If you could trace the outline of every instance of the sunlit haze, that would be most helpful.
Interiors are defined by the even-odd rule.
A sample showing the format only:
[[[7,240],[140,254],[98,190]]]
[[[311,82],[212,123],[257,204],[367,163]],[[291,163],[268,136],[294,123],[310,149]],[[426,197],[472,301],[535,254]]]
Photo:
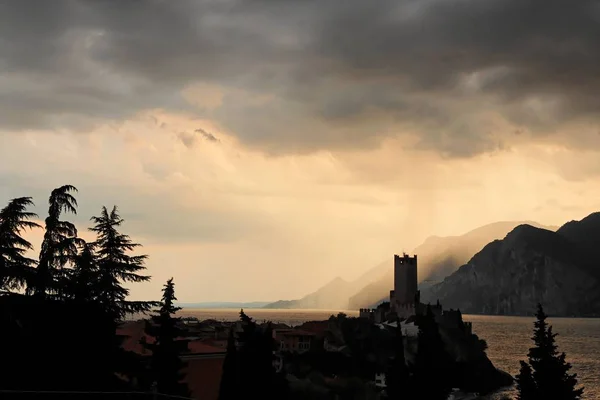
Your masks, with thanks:
[[[0,4],[0,204],[19,196],[33,196],[40,219],[45,219],[50,190],[65,183],[77,186],[78,216],[64,216],[75,222],[83,237],[100,207],[117,205],[125,222],[121,230],[144,245],[151,282],[131,286],[132,299],[157,299],[165,280],[173,276],[179,301],[270,301],[299,298],[339,276],[351,280],[388,258],[402,251],[411,252],[430,235],[456,235],[495,221],[529,220],[555,226],[600,210],[599,51],[600,25],[597,1],[577,1],[564,8],[556,1],[528,1],[345,1],[342,8],[329,1],[178,1],[108,2],[78,0],[37,2],[35,9],[18,0]],[[43,230],[27,235],[39,251]]]

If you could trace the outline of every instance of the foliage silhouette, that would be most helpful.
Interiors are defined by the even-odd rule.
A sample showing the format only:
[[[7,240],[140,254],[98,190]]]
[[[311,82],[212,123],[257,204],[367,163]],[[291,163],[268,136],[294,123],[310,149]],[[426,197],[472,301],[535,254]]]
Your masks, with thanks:
[[[33,245],[21,236],[22,232],[27,229],[41,228],[39,224],[29,220],[37,218],[37,214],[27,211],[27,208],[34,205],[31,197],[22,197],[10,200],[7,206],[0,210],[0,293],[5,291],[18,290],[26,286],[27,282],[31,281],[35,270],[36,261],[25,256],[26,252],[33,249]]]
[[[76,214],[77,201],[72,193],[78,191],[73,185],[64,185],[52,191],[49,200],[48,216],[45,221],[45,232],[39,255],[39,260],[33,289],[38,297],[44,297],[48,294],[62,296],[62,283],[65,278],[65,265],[73,260],[77,253],[77,230],[74,224],[59,219],[64,211]]]
[[[399,322],[395,330],[395,336],[393,346],[393,357],[390,359],[386,373],[386,393],[388,399],[398,399],[409,398],[412,394],[412,386],[410,380],[409,372],[404,355],[404,341],[400,324]]]
[[[155,303],[151,302],[131,301],[126,300],[129,290],[123,286],[123,283],[134,282],[144,282],[149,280],[150,276],[138,274],[145,269],[146,255],[129,255],[128,253],[141,245],[132,241],[129,236],[121,233],[117,230],[124,221],[120,216],[115,205],[109,214],[107,207],[102,207],[100,215],[91,218],[95,226],[88,229],[97,234],[97,238],[93,245],[96,255],[96,260],[99,270],[99,292],[98,301],[115,320],[119,320],[130,314],[148,311]]]
[[[29,196],[10,200],[7,206],[0,210],[0,327],[0,352],[5,370],[0,381],[0,389],[19,390],[60,390],[107,391],[132,389],[131,383],[123,380],[124,373],[128,374],[135,357],[124,351],[117,329],[124,313],[146,309],[150,302],[126,302],[127,290],[121,290],[121,282],[143,281],[149,278],[135,274],[143,269],[144,256],[138,257],[127,256],[127,251],[135,247],[126,235],[119,234],[115,227],[122,222],[115,209],[109,216],[106,212],[95,221],[99,240],[89,244],[77,237],[76,225],[60,219],[63,212],[76,212],[77,202],[73,194],[77,189],[69,184],[52,191],[49,200],[48,216],[45,221],[45,231],[37,263],[26,255],[34,246],[21,236],[24,230],[41,227],[32,221],[37,215],[26,210],[34,204]],[[111,285],[102,285],[101,277],[116,276]],[[118,300],[113,303],[104,301],[107,297]]]
[[[418,321],[419,332],[418,333],[418,349],[412,370],[413,374],[412,379],[412,386],[418,389],[421,397],[433,400],[446,400],[450,393],[452,388],[450,382],[453,364],[451,358],[446,350],[440,334],[438,326],[436,322],[430,306],[428,304],[425,315],[419,316]]]
[[[238,392],[237,379],[238,369],[237,350],[236,346],[234,328],[232,327],[229,334],[227,345],[227,351],[223,366],[219,394],[219,400],[229,400],[238,399]]]
[[[180,327],[180,319],[174,316],[180,308],[173,305],[176,300],[173,277],[163,286],[163,294],[159,311],[149,319],[145,321],[145,333],[149,336],[154,338],[154,342],[143,345],[152,352],[150,367],[150,377],[152,382],[156,382],[157,392],[166,395],[189,396],[189,390],[183,381],[186,363],[181,360],[180,356],[187,351],[187,341],[181,339],[185,332]]]
[[[223,382],[220,389],[219,399],[225,400],[247,395],[242,392],[251,387],[254,393],[261,393],[261,398],[271,400],[288,398],[288,387],[284,377],[276,372],[273,365],[275,345],[273,337],[272,327],[270,322],[260,326],[243,312],[243,308],[240,312],[240,324],[241,329],[237,334],[237,345],[235,341],[235,332],[231,332],[228,348],[227,361],[223,367]]]
[[[557,334],[553,333],[552,327],[546,323],[547,316],[544,312],[542,305],[538,303],[534,328],[534,333],[532,338],[534,345],[528,352],[528,363],[521,361],[521,368],[517,380],[520,400],[534,400],[550,398],[560,400],[580,400],[583,393],[583,388],[576,388],[577,384],[576,374],[568,374],[572,364],[566,362],[566,353],[559,353],[555,340]]]

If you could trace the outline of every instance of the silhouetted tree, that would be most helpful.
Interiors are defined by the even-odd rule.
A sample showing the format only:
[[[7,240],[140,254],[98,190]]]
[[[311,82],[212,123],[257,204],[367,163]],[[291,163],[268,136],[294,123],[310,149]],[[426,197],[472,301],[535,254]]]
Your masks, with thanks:
[[[33,290],[38,297],[45,297],[48,292],[61,296],[61,284],[57,285],[57,281],[62,281],[65,276],[64,266],[77,255],[77,230],[74,224],[60,220],[62,212],[69,212],[76,214],[77,201],[72,193],[78,191],[73,185],[64,185],[52,191],[49,200],[49,206],[48,215],[45,221],[45,232],[39,255],[39,261]]]
[[[29,258],[25,256],[26,251],[33,249],[32,244],[21,236],[22,232],[26,229],[40,228],[38,224],[29,220],[37,217],[36,213],[28,212],[27,208],[33,205],[31,197],[22,197],[10,200],[7,206],[0,210],[0,293],[7,290],[19,289],[25,286],[31,279],[34,272],[35,260]]]
[[[452,389],[450,381],[451,375],[452,360],[446,350],[433,314],[430,306],[428,305],[425,314],[418,319],[418,349],[413,368],[412,384],[423,398],[434,400],[446,400]]]
[[[265,399],[284,399],[287,395],[287,386],[282,375],[276,373],[273,363],[275,346],[271,324],[267,323],[263,326],[259,326],[241,310],[240,315],[242,330],[238,335],[239,348],[236,354],[237,362],[237,377],[236,381],[238,387],[251,387]]]
[[[117,231],[124,221],[118,213],[117,207],[115,205],[110,213],[103,206],[100,216],[91,218],[95,225],[89,229],[97,234],[97,239],[93,244],[96,254],[96,261],[99,271],[99,293],[98,300],[109,314],[116,320],[122,319],[125,315],[140,312],[148,311],[153,304],[152,302],[132,301],[126,301],[129,291],[122,283],[149,281],[150,277],[138,274],[145,269],[146,255],[129,255],[130,252],[141,245],[133,242],[128,236]]]
[[[531,400],[538,399],[537,394],[537,389],[536,384],[533,378],[531,366],[523,361],[520,361],[520,365],[521,365],[519,374],[516,377],[518,393],[517,398],[519,400]]]
[[[157,391],[162,394],[185,396],[190,395],[186,383],[182,382],[184,375],[183,369],[186,365],[179,356],[187,350],[187,341],[180,339],[184,333],[180,326],[180,319],[174,316],[181,308],[173,306],[176,300],[173,277],[163,286],[163,294],[159,310],[145,324],[145,333],[154,339],[154,343],[144,343],[145,347],[152,352],[150,367],[151,380],[157,383]]]
[[[409,373],[404,354],[404,348],[403,337],[400,324],[398,321],[394,339],[393,348],[394,356],[390,358],[386,373],[386,393],[388,399],[404,399],[411,398],[411,386],[409,383]]]
[[[238,374],[238,360],[234,329],[231,327],[227,344],[227,353],[223,364],[222,371],[219,394],[219,400],[238,400],[238,388],[237,384]]]
[[[98,298],[99,294],[99,271],[94,253],[92,244],[81,239],[79,253],[75,256],[72,270],[70,271],[67,291],[70,297],[79,304],[88,304]]]
[[[9,366],[0,380],[0,388],[19,390],[121,390],[126,387],[120,375],[127,367],[125,352],[122,347],[122,338],[117,335],[117,326],[122,315],[133,310],[144,309],[146,305],[126,302],[127,291],[113,290],[122,283],[149,279],[136,274],[143,266],[143,257],[129,257],[126,252],[135,246],[125,236],[119,234],[114,227],[122,221],[115,212],[97,219],[98,241],[88,244],[77,237],[77,228],[71,223],[60,219],[63,212],[76,212],[77,201],[72,195],[77,190],[68,184],[52,191],[49,200],[49,210],[37,269],[34,261],[24,255],[33,247],[20,235],[24,229],[38,227],[31,219],[36,215],[27,211],[27,207],[33,204],[30,198],[13,199],[0,213],[0,291],[19,289],[26,283],[27,292],[36,296],[27,296],[16,292],[0,296],[0,351],[4,365]],[[100,286],[100,267],[104,267],[104,277],[114,276],[117,284]],[[113,303],[105,302],[106,298],[113,299]]]
[[[524,400],[552,399],[563,400],[579,400],[583,393],[583,388],[576,389],[577,383],[576,374],[568,374],[571,366],[566,360],[565,353],[558,353],[555,337],[557,336],[546,322],[547,316],[544,312],[542,305],[538,304],[534,326],[534,334],[532,338],[535,345],[529,351],[528,355],[529,363],[521,362],[521,371],[517,379],[519,390],[519,399]]]

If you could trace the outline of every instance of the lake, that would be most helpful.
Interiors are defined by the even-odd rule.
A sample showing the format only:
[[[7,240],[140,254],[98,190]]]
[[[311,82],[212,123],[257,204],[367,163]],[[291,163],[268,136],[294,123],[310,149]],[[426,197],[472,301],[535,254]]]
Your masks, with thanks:
[[[585,387],[584,399],[600,399],[600,319],[560,318],[548,318],[549,323],[553,326],[554,332],[559,334],[557,341],[560,351],[566,352],[568,361],[573,365],[572,371],[578,374],[579,383]],[[531,344],[534,317],[481,316],[477,315],[463,315],[463,320],[473,322],[473,332],[488,343],[487,354],[496,367],[514,375],[518,373],[520,360],[524,360]],[[340,311],[334,310],[284,310],[262,309],[246,309],[245,313],[259,322],[267,320],[295,325],[311,320],[323,320]],[[239,309],[184,309],[180,311],[180,316],[193,316],[199,319],[236,320],[239,316]],[[357,311],[342,311],[349,316],[358,316]],[[512,389],[505,392],[513,393]]]

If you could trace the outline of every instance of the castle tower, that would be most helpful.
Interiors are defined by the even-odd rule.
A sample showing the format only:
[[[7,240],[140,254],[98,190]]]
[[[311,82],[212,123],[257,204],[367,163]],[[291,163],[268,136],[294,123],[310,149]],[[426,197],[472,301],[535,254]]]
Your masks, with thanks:
[[[404,253],[402,256],[394,255],[394,289],[390,293],[390,303],[395,310],[399,317],[404,318],[415,314],[419,295],[417,283],[417,256],[411,257]]]
[[[404,253],[403,256],[394,255],[394,292],[397,303],[402,304],[414,303],[417,292],[417,256],[411,257]]]

